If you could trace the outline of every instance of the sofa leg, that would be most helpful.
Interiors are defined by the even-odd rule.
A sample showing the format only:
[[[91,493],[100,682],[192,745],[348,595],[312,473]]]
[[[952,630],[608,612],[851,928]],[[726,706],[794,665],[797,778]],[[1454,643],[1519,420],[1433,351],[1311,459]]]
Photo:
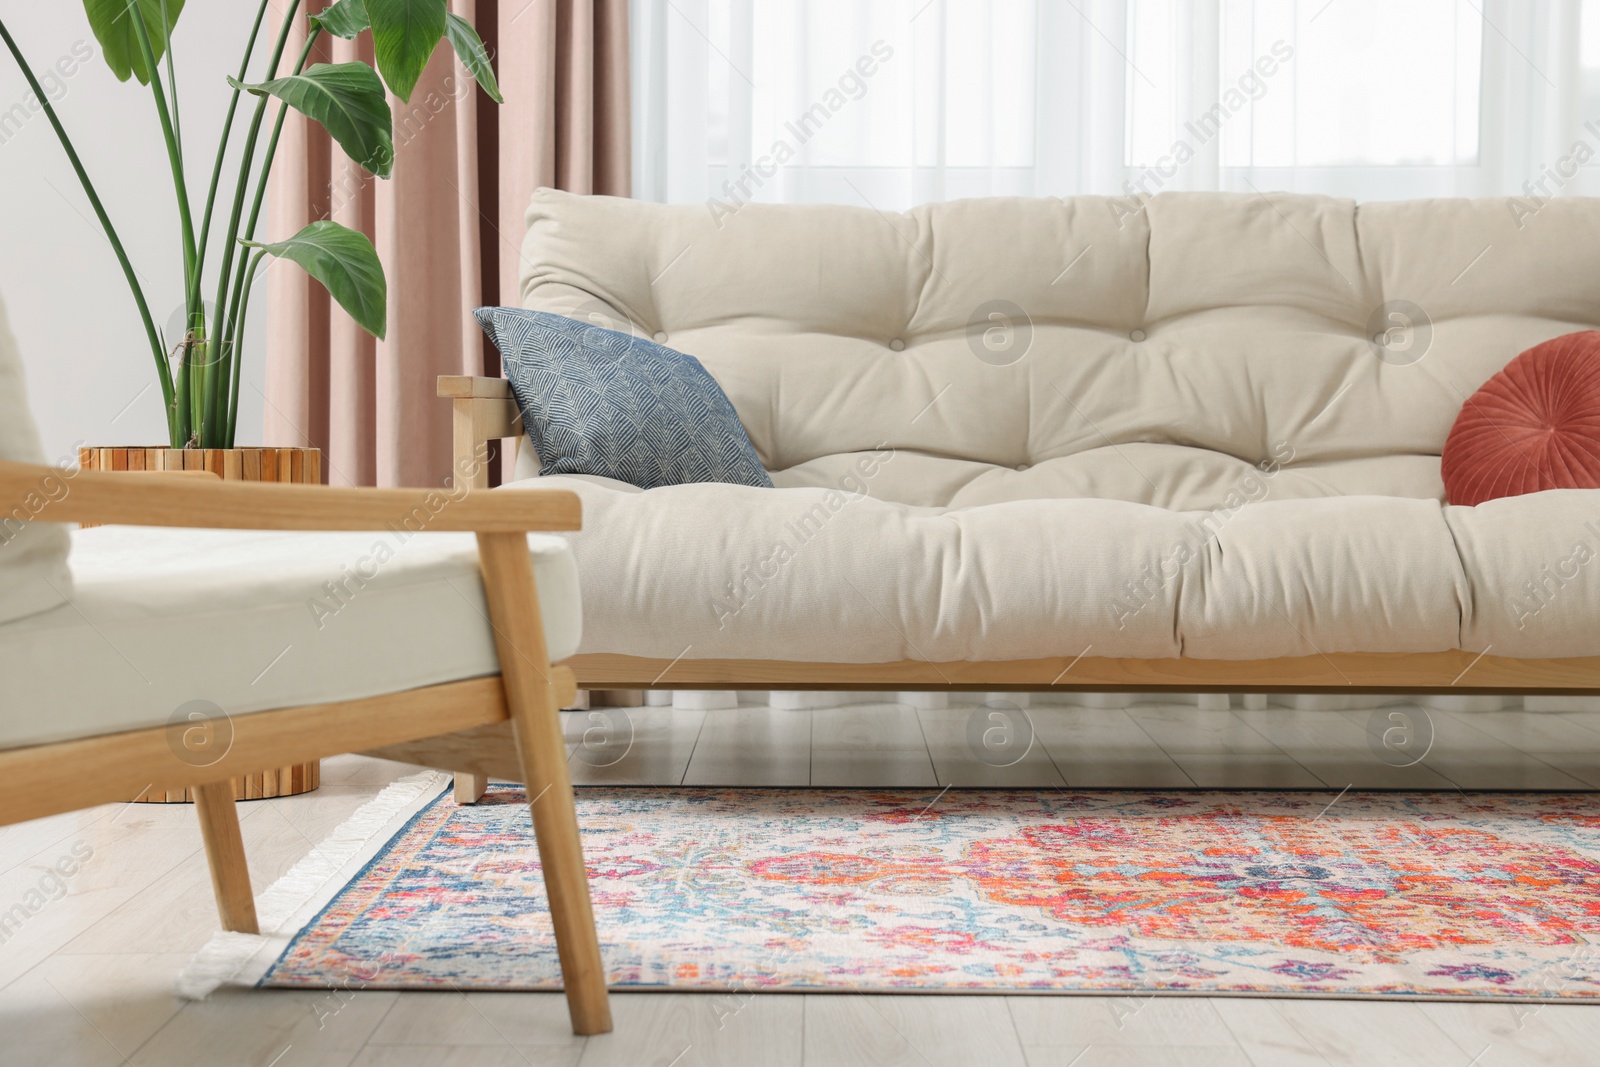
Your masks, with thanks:
[[[556,704],[529,551],[524,533],[481,533],[477,535],[485,586],[514,736],[530,800],[531,813],[550,906],[569,1011],[575,1033],[586,1036],[612,1030],[604,964],[600,954],[558,708]]]
[[[228,931],[257,934],[259,928],[231,781],[223,781],[192,787],[192,794],[205,846],[216,902],[222,926]]]
[[[488,785],[488,776],[469,772],[454,772],[454,798],[458,805],[475,805],[486,793]]]

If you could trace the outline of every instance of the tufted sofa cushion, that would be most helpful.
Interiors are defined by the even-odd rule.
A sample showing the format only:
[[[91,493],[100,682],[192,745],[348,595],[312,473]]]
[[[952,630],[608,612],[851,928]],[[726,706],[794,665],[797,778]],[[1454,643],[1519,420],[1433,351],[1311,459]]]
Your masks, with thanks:
[[[1600,525],[1600,490],[1535,494],[1508,508],[1445,508],[1439,454],[1464,399],[1523,349],[1600,322],[1600,200],[1564,199],[1514,213],[1506,200],[1371,203],[1282,194],[1163,194],[1150,199],[998,199],[936,203],[899,215],[846,206],[747,206],[718,223],[706,209],[539,191],[528,210],[523,306],[602,320],[696,355],[726,390],[780,493],[731,487],[679,487],[638,494],[601,479],[571,479],[586,501],[586,530],[573,541],[588,592],[584,651],[823,660],[1004,659],[1057,655],[1252,657],[1339,651],[1419,651],[1463,647],[1521,656],[1600,654]],[[797,539],[797,520],[843,498],[816,535]],[[887,456],[862,475],[863,456]]]

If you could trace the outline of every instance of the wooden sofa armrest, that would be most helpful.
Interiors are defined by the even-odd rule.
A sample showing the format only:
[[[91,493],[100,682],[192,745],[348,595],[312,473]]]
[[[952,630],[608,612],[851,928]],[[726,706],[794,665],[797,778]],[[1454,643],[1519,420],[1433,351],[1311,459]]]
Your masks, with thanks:
[[[519,439],[505,454],[514,462],[516,454],[515,448],[522,446],[523,423],[508,381],[503,378],[452,376],[439,376],[437,387],[438,396],[452,400],[455,485],[466,484],[473,488],[486,488],[488,483],[485,442],[509,438]]]
[[[319,486],[177,478],[127,478],[125,474],[0,462],[0,519],[235,529],[356,531],[390,529],[492,533],[581,529],[581,499],[571,491],[550,489],[511,493],[485,493],[416,489],[333,488]]]
[[[509,382],[506,378],[456,375],[443,375],[437,379],[437,395],[442,398],[459,399],[463,398],[512,399],[513,397]]]

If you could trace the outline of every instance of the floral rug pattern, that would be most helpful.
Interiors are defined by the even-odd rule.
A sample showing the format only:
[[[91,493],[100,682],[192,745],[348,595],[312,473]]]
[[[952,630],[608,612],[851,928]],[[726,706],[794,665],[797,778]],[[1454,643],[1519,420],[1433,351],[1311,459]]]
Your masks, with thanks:
[[[831,790],[827,789],[585,789],[577,795],[603,954],[614,986],[655,988],[1237,993],[1283,995],[1600,999],[1600,800],[1588,795],[1392,793],[1289,793]],[[496,785],[479,806],[459,808],[446,793],[423,808],[291,943],[261,983],[270,986],[493,989],[557,988],[560,976],[523,789]]]

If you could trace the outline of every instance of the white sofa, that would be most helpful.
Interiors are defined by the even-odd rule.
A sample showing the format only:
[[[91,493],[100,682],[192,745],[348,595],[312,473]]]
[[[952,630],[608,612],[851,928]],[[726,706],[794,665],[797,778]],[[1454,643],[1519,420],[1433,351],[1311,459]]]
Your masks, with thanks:
[[[797,674],[780,665],[946,665],[934,673],[846,670],[832,680],[1037,685],[1087,652],[1066,683],[1154,682],[1194,687],[1494,688],[1600,692],[1600,567],[1571,564],[1579,542],[1600,556],[1600,490],[1553,491],[1466,508],[1445,504],[1438,457],[1465,398],[1518,353],[1544,339],[1600,325],[1600,200],[1562,199],[1519,213],[1505,200],[1369,203],[1310,196],[1178,193],[1148,199],[992,199],[932,204],[901,215],[848,206],[748,206],[718,223],[706,209],[539,191],[528,210],[522,304],[626,328],[698,357],[728,393],[778,490],[704,483],[644,491],[596,476],[538,479],[580,493],[589,522],[572,540],[585,590],[579,684],[644,684],[665,663],[679,685],[760,688]],[[505,391],[481,380],[454,391],[481,414]],[[1417,328],[1374,337],[1396,325],[1394,300]],[[1009,301],[1015,332],[986,313]],[[1010,676],[974,664],[1037,664]],[[496,436],[496,417],[481,417],[474,437]],[[519,479],[538,471],[524,448]]]

